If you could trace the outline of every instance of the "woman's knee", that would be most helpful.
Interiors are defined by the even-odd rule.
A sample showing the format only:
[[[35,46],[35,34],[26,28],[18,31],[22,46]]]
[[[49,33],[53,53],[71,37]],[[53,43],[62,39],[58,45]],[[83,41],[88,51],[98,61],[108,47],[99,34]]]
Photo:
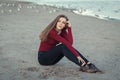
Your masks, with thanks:
[[[58,45],[59,47],[64,48],[68,48],[63,44]]]

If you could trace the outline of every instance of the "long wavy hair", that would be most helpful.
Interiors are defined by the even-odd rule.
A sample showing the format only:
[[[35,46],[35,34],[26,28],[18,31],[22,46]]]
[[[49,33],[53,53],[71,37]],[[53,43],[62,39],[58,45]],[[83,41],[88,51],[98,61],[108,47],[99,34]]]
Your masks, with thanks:
[[[40,40],[43,41],[47,41],[49,32],[56,27],[56,25],[59,19],[62,17],[66,19],[67,22],[68,20],[67,16],[63,15],[58,15],[47,27],[43,30],[39,36]],[[65,27],[66,27],[66,26],[65,25]]]

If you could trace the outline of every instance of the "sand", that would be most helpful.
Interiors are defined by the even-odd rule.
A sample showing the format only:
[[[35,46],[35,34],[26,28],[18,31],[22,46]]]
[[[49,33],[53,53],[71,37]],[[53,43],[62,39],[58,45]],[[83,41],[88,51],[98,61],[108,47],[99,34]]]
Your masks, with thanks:
[[[7,1],[0,1],[0,80],[120,80],[120,57],[120,22],[107,20],[98,19],[93,17],[87,16],[83,16],[75,14],[69,10],[52,7],[44,5],[38,5],[34,3],[27,2],[9,1],[5,0]],[[88,59],[92,62],[99,68],[105,72],[104,74],[98,74],[100,73],[93,74],[82,72],[79,71],[79,67],[64,57],[60,62],[55,65],[51,66],[43,66],[39,65],[38,60],[37,62],[38,49],[40,41],[38,37],[40,32],[59,14],[64,14],[68,16],[72,25],[72,29],[74,40],[74,44],[73,46],[78,50]]]

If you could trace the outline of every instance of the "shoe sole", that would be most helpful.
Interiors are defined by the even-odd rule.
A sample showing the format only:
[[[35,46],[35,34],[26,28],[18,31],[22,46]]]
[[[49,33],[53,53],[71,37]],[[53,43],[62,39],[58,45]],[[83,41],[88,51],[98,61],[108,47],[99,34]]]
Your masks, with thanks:
[[[86,70],[81,70],[79,71],[90,73],[97,73],[104,74],[105,72],[99,70],[97,71],[90,70],[84,71]]]

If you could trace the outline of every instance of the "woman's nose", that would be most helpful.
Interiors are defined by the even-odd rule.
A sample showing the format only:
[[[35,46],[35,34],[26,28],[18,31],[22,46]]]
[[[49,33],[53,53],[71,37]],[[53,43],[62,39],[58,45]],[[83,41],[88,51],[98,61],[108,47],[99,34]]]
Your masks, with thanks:
[[[64,23],[60,22],[61,25]]]

